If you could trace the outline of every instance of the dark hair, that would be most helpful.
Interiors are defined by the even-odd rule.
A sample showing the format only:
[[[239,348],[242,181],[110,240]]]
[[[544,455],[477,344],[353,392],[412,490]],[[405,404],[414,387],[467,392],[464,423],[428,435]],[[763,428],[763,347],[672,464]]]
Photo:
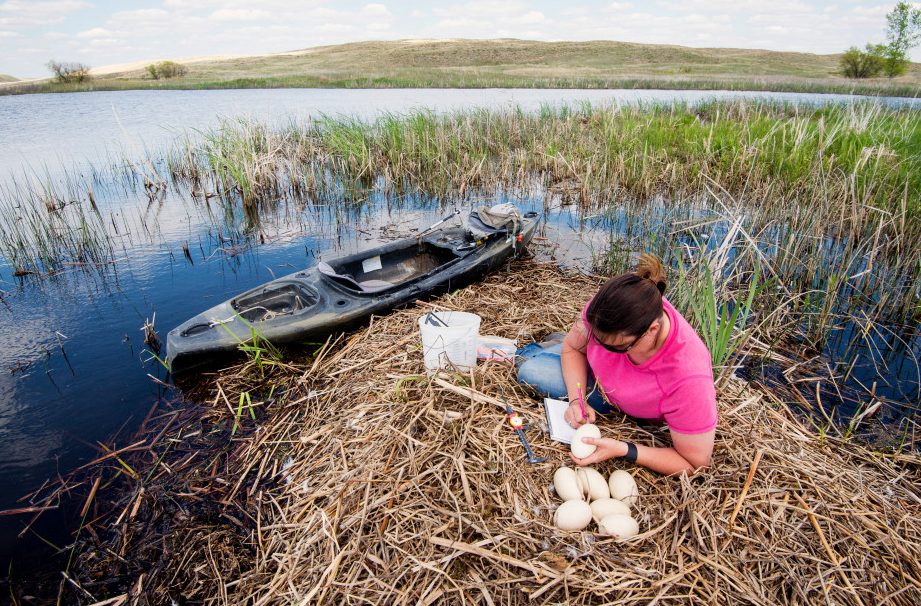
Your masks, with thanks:
[[[604,334],[621,334],[634,337],[642,335],[663,312],[662,296],[666,287],[664,268],[658,258],[653,255],[644,253],[640,256],[636,270],[609,279],[590,302],[586,311],[586,319],[591,331]]]

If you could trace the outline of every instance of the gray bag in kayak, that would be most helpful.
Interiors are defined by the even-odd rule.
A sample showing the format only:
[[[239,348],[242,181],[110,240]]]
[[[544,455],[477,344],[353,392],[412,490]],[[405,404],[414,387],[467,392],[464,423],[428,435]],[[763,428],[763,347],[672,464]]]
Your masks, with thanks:
[[[467,222],[467,228],[474,237],[479,239],[499,233],[505,232],[512,236],[516,235],[521,229],[522,217],[517,207],[507,202],[489,207],[481,207],[470,212]]]

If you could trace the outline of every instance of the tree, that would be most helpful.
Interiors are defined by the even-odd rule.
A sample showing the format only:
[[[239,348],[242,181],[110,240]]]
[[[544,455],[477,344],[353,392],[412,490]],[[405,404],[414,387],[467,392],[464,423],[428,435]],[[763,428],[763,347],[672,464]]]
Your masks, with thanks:
[[[869,78],[879,75],[884,68],[886,47],[882,45],[867,44],[864,51],[854,46],[850,48],[841,56],[840,63],[843,72],[846,77],[858,79],[861,78]]]
[[[90,78],[89,72],[91,67],[81,63],[69,62],[60,62],[52,60],[47,63],[48,69],[52,72],[56,81],[63,83],[82,82]]]
[[[887,39],[888,43],[885,48],[884,72],[891,78],[905,73],[909,63],[908,52],[921,41],[921,9],[915,8],[908,2],[901,1],[886,15],[887,25]]]
[[[181,64],[171,61],[163,61],[155,64],[150,64],[146,66],[146,70],[152,79],[171,78],[182,76],[188,74],[188,68]]]

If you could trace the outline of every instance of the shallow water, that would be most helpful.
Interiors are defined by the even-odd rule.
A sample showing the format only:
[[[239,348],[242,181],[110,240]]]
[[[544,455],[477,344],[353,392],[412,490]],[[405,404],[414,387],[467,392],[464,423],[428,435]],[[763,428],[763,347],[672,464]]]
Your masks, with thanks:
[[[194,200],[187,193],[173,191],[162,201],[150,205],[143,193],[112,184],[97,191],[101,209],[122,212],[132,230],[119,241],[116,265],[101,272],[76,268],[45,280],[14,278],[6,261],[0,267],[0,510],[27,505],[16,500],[58,472],[65,473],[93,457],[95,444],[122,428],[125,436],[164,392],[146,375],[163,376],[162,368],[145,353],[141,326],[156,313],[156,327],[162,337],[172,327],[205,308],[270,279],[316,263],[319,256],[351,251],[437,220],[446,210],[440,200],[422,196],[386,197],[377,190],[360,203],[331,205],[321,201],[292,201],[262,219],[263,244],[243,238],[245,220],[236,208],[229,216],[219,202]],[[137,157],[170,141],[184,128],[214,127],[222,116],[247,115],[274,123],[337,112],[365,117],[426,107],[441,111],[480,106],[520,106],[530,111],[545,103],[689,101],[716,98],[761,97],[807,103],[840,102],[847,96],[666,91],[463,90],[283,90],[149,91],[0,97],[0,129],[6,144],[0,148],[0,175],[22,174],[22,166],[43,173],[123,155]],[[671,219],[664,213],[660,223],[634,224],[626,210],[586,221],[566,207],[551,206],[544,234],[559,244],[553,257],[566,263],[589,267],[593,251],[603,251],[612,235],[640,240],[661,229]],[[854,376],[867,384],[879,379],[879,393],[901,401],[914,395],[917,378],[910,353],[921,356],[921,339],[908,334],[907,345],[874,343],[890,357],[884,373],[874,365],[858,367]],[[63,525],[51,514],[21,540],[16,538],[31,518],[19,516],[0,517],[0,561],[15,555],[14,577],[28,572],[27,558],[47,553],[38,535],[60,545],[68,541]],[[544,197],[513,199],[526,210],[545,210]],[[843,327],[840,349],[852,341],[857,327]],[[143,231],[142,224],[158,226],[154,234]],[[914,99],[891,102],[919,105]],[[188,245],[191,261],[184,256],[183,245]]]

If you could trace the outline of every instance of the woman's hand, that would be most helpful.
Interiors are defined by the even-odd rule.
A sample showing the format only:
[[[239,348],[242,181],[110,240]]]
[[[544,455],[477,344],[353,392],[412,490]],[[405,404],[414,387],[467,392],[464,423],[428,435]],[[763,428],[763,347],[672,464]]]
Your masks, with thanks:
[[[589,465],[609,459],[622,457],[627,454],[627,446],[625,442],[611,438],[594,438],[584,437],[582,439],[583,443],[594,445],[597,447],[593,453],[584,458],[577,458],[570,452],[570,457],[575,464],[581,466]]]
[[[583,418],[579,402],[577,400],[571,403],[564,413],[564,418],[572,427],[577,428],[587,423],[595,423],[596,417],[595,411],[589,406],[585,404],[585,410],[586,418]]]

